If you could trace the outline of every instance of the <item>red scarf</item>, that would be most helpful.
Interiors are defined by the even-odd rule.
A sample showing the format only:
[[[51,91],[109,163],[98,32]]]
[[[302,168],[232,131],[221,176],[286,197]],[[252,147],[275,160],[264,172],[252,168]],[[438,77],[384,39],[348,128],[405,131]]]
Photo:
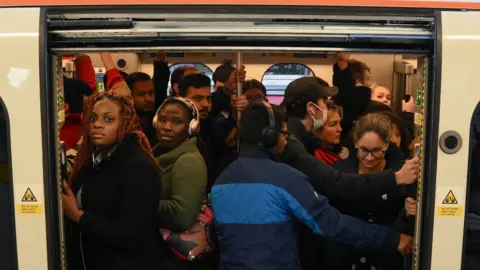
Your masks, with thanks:
[[[337,155],[329,151],[319,148],[315,151],[315,155],[317,158],[318,159],[331,166],[334,163],[340,159],[341,158]]]

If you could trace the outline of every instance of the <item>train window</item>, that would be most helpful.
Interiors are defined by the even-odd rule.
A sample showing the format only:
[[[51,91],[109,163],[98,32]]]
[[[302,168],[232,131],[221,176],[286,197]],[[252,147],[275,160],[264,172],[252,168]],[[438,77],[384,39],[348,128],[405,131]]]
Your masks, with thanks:
[[[172,74],[174,70],[182,66],[189,66],[194,67],[199,70],[200,73],[205,75],[209,77],[212,81],[212,93],[214,90],[212,76],[213,78],[213,71],[207,66],[201,63],[177,63],[170,66],[170,71]],[[169,81],[168,88],[171,89],[171,83],[169,79]]]
[[[272,66],[265,72],[262,78],[262,82],[267,90],[267,96],[283,96],[285,90],[288,84],[294,80],[301,77],[310,76],[315,76],[313,71],[307,66],[303,64],[293,63],[280,63]]]
[[[12,184],[9,174],[9,160],[7,114],[1,100],[0,101],[0,240],[0,264],[2,269],[14,269],[14,262],[13,258],[16,258],[14,252],[14,237],[13,220],[14,216],[12,211],[13,207]]]
[[[480,102],[476,108],[472,119],[471,126],[470,142],[469,187],[470,190],[467,203],[468,207],[466,215],[467,215],[465,226],[466,233],[463,262],[465,270],[478,269],[478,265],[480,262]]]

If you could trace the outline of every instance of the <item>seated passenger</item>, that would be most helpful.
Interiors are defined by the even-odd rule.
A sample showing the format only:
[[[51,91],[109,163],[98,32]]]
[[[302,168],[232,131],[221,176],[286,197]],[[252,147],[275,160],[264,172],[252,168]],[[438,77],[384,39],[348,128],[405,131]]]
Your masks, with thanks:
[[[330,165],[339,160],[346,158],[348,155],[348,150],[345,148],[340,146],[340,141],[342,129],[340,124],[343,116],[341,107],[336,105],[331,101],[327,101],[326,105],[328,112],[327,120],[323,126],[316,130],[316,134],[321,140],[321,147],[315,151],[315,156],[320,160]]]
[[[197,216],[201,210],[206,193],[207,183],[207,170],[205,162],[197,147],[197,135],[200,127],[199,114],[195,106],[187,99],[174,97],[166,100],[160,107],[154,118],[154,125],[157,131],[158,143],[152,150],[160,165],[162,178],[162,194],[158,209],[158,213],[161,228],[175,232],[183,232],[195,224],[197,220]],[[201,260],[191,262],[180,257],[168,248],[166,256],[166,264],[164,269],[199,269],[200,265],[206,263]]]
[[[386,227],[368,225],[348,216],[343,215],[329,205],[327,199],[314,191],[304,174],[286,165],[279,162],[277,155],[283,152],[289,136],[285,119],[280,110],[273,109],[268,103],[257,101],[251,103],[243,113],[240,128],[240,138],[243,142],[239,157],[219,176],[212,189],[211,197],[218,237],[220,252],[219,270],[228,269],[255,270],[300,269],[298,258],[297,239],[293,220],[299,220],[317,234],[332,239],[358,245],[410,252],[412,238],[392,232]]]
[[[161,190],[160,171],[153,157],[146,137],[140,130],[131,101],[108,93],[102,93],[93,97],[83,117],[84,129],[84,139],[77,154],[73,172],[68,183],[64,182],[65,190],[62,197],[64,213],[74,223],[69,254],[73,257],[69,269],[161,269],[162,255],[161,243],[156,219]]]

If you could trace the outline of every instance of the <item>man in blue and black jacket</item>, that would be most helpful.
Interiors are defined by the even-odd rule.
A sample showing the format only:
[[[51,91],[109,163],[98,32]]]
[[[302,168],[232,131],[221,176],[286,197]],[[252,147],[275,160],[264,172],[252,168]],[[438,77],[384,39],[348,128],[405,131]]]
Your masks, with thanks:
[[[410,252],[413,238],[390,231],[387,227],[367,224],[352,217],[343,215],[329,205],[326,198],[316,193],[310,184],[306,175],[287,165],[279,162],[277,155],[283,152],[289,136],[284,116],[281,111],[262,101],[256,101],[249,104],[242,116],[239,135],[243,142],[239,156],[217,179],[212,189],[211,198],[218,235],[220,258],[219,269],[250,270],[300,269],[298,257],[297,238],[294,226],[295,221],[298,220],[307,226],[314,232],[325,237],[361,246],[377,248],[396,249],[404,254]]]

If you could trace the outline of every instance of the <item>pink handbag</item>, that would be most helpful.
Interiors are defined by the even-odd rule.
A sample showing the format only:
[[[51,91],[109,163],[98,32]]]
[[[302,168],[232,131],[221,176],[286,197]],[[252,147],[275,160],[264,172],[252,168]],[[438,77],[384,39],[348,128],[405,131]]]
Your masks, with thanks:
[[[212,253],[216,249],[213,240],[215,234],[213,220],[213,212],[206,202],[205,200],[200,212],[197,216],[197,220],[195,224],[184,232],[178,233],[167,230],[160,227],[160,232],[163,239],[169,247],[176,255],[185,260],[193,261],[199,258]]]

